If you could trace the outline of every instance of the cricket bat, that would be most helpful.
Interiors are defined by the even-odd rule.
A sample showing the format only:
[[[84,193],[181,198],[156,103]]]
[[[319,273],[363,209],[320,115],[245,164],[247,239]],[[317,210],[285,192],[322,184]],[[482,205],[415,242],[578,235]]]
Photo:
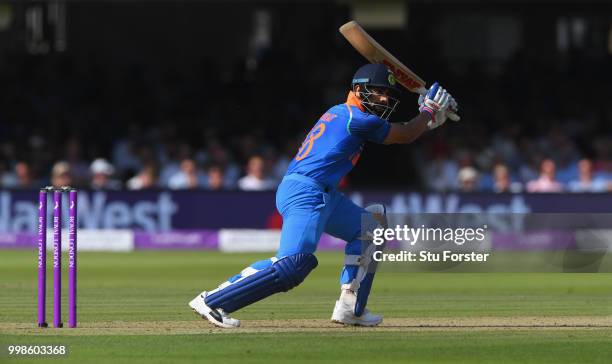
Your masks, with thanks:
[[[404,87],[410,91],[416,93],[423,95],[427,94],[426,82],[391,54],[375,40],[355,21],[350,21],[339,28],[340,33],[347,39],[355,49],[371,63],[381,63],[388,67],[394,74],[397,81]],[[449,110],[447,114],[451,120],[457,121],[461,118],[455,113]]]

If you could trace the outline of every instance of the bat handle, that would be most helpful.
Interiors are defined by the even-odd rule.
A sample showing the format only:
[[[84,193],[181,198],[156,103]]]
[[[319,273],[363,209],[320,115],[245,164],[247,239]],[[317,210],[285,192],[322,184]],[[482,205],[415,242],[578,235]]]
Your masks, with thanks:
[[[458,114],[454,112],[449,110],[446,114],[452,121],[458,121],[461,119],[459,115]],[[427,94],[428,90],[424,87],[420,87],[418,90],[418,93],[424,96]]]
[[[447,116],[453,121],[459,121],[461,119],[459,115],[452,111],[447,111]]]

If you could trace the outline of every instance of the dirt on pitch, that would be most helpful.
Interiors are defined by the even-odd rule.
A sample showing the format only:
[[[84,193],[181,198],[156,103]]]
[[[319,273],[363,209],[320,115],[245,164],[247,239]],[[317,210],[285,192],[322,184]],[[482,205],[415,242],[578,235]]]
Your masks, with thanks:
[[[319,332],[323,333],[344,332],[391,332],[436,330],[440,331],[467,330],[510,330],[589,329],[593,330],[612,329],[612,316],[584,316],[534,317],[519,316],[515,317],[473,317],[451,318],[387,318],[379,327],[369,328],[339,325],[322,319],[268,320],[243,320],[240,328],[231,330],[215,328],[206,321],[195,318],[189,321],[128,321],[86,322],[80,323],[78,328],[74,329],[64,328],[60,329],[46,328],[39,328],[30,323],[0,323],[0,334],[9,335],[166,335],[193,334],[221,334],[297,332]]]

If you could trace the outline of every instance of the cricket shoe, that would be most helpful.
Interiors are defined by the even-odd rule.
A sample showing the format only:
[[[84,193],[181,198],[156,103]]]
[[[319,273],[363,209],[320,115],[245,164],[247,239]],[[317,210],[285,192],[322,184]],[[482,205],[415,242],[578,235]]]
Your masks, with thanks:
[[[355,293],[349,290],[343,290],[339,300],[336,301],[333,313],[331,318],[332,322],[348,325],[363,326],[368,326],[370,327],[379,325],[383,320],[382,316],[370,313],[366,308],[361,316],[356,316],[354,312],[356,299]]]
[[[240,321],[236,319],[230,317],[221,309],[212,309],[206,305],[205,300],[208,293],[207,291],[203,291],[202,293],[189,302],[189,306],[199,315],[203,318],[207,319],[209,322],[218,327],[225,328],[238,328],[240,325]]]

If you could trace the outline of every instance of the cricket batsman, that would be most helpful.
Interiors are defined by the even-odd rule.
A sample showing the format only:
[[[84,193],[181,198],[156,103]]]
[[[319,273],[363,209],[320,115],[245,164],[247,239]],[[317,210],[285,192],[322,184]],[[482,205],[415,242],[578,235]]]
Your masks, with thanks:
[[[283,219],[280,246],[275,256],[252,264],[211,291],[203,291],[188,304],[198,314],[220,328],[238,328],[241,322],[228,315],[278,292],[285,292],[299,285],[318,264],[315,253],[321,234],[325,232],[346,242],[344,265],[340,276],[341,292],[333,311],[331,321],[345,325],[376,326],[382,322],[382,316],[369,312],[366,307],[377,265],[371,255],[381,247],[373,244],[367,232],[386,223],[384,205],[374,205],[365,209],[355,204],[337,189],[338,182],[356,165],[366,142],[388,144],[411,143],[427,130],[435,129],[445,123],[448,111],[456,112],[457,104],[451,95],[436,83],[419,100],[419,114],[407,123],[389,123],[388,120],[399,104],[395,75],[383,64],[368,64],[359,68],[354,76],[346,102],[334,106],[324,113],[308,134],[291,163],[276,193],[276,206]]]

